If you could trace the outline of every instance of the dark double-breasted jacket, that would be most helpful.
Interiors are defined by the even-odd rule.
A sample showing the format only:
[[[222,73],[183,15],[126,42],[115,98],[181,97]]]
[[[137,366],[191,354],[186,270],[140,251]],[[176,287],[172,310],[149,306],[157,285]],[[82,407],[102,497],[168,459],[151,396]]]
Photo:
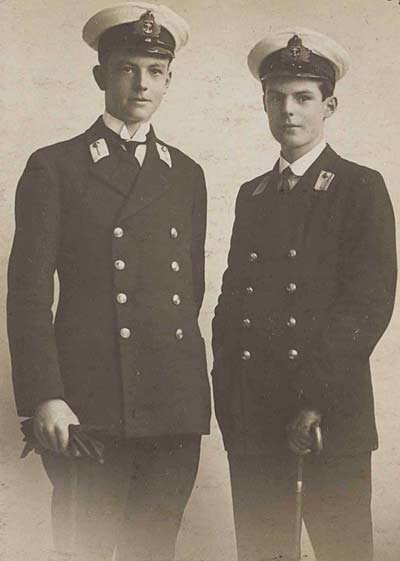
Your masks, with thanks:
[[[214,359],[213,378],[216,412],[227,450],[239,453],[268,453],[286,447],[285,427],[301,408],[314,408],[321,411],[326,454],[342,455],[371,450],[377,447],[377,438],[369,358],[391,317],[395,292],[396,274],[395,231],[392,207],[381,175],[375,171],[342,159],[328,145],[290,193],[277,191],[278,168],[243,185],[237,198],[236,213],[227,268],[213,322],[213,341]]]
[[[201,167],[177,149],[159,142],[151,129],[145,160],[137,175],[137,165],[100,118],[89,130],[74,139],[39,150],[31,156],[17,188],[16,203],[16,232],[9,266],[8,325],[17,411],[24,416],[32,415],[39,402],[51,398],[64,398],[82,422],[98,425],[109,431],[129,437],[209,433],[210,401],[204,344],[198,325],[198,315],[204,294],[204,246],[206,222],[206,193],[204,176]],[[55,270],[59,278],[59,302],[54,322],[52,312]]]

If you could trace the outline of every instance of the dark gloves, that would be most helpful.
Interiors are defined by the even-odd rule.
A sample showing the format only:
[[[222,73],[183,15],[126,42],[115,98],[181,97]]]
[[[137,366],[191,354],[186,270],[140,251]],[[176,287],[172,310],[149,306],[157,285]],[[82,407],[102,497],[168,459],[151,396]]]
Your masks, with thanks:
[[[69,434],[68,451],[71,456],[86,458],[90,458],[99,463],[104,463],[104,451],[105,447],[104,443],[100,440],[102,432],[98,427],[87,425],[69,425]],[[35,437],[34,430],[34,421],[32,417],[21,422],[21,430],[24,436],[25,445],[20,458],[26,457],[32,450],[39,454],[46,450]]]

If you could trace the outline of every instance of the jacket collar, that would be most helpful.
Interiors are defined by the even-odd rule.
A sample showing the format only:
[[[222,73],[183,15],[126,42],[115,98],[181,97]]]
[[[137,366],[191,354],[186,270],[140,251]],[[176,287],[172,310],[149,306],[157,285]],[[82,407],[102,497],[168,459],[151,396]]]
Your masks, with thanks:
[[[305,189],[325,190],[317,188],[320,175],[323,172],[328,172],[331,176],[331,181],[334,177],[337,163],[340,158],[328,143],[321,153],[309,167],[301,178],[293,191],[293,195]],[[252,196],[258,196],[268,189],[275,188],[279,177],[279,159],[273,169],[262,178],[252,193]]]
[[[133,178],[137,169],[130,155],[121,148],[121,141],[118,135],[105,126],[103,118],[99,117],[96,122],[85,132],[85,140],[89,154],[89,174],[102,184],[116,191],[126,198],[121,206],[119,215],[121,219],[138,212],[164,193],[170,187],[170,174],[173,163],[168,148],[156,138],[153,128],[151,126],[148,135],[148,141],[146,153],[143,163],[134,182]],[[95,161],[92,153],[94,144],[98,143],[101,157]]]

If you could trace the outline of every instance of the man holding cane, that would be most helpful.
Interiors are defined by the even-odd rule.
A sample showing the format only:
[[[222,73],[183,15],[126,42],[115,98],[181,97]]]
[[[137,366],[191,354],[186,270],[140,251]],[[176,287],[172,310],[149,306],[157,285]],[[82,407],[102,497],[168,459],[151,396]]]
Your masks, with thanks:
[[[296,511],[295,486],[298,456],[304,455],[304,493],[303,515],[318,561],[372,561],[371,486],[371,452],[378,446],[369,361],[370,354],[387,327],[392,313],[396,281],[395,229],[391,203],[380,173],[339,157],[324,139],[324,124],[338,109],[333,87],[349,68],[349,56],[334,40],[314,31],[298,28],[271,33],[255,45],[248,57],[249,69],[262,85],[263,103],[272,134],[282,148],[279,159],[271,171],[244,184],[239,192],[227,268],[213,323],[214,372],[213,381],[216,412],[228,453],[239,561],[292,560]],[[324,439],[324,452],[312,455],[314,429],[320,425]]]

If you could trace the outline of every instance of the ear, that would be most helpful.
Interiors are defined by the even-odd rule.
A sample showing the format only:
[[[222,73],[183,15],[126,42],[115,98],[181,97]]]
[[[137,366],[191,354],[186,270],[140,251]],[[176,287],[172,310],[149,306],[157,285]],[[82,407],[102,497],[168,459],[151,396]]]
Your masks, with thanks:
[[[98,86],[101,91],[105,91],[106,87],[105,73],[105,69],[104,66],[100,65],[96,65],[93,69],[93,75],[96,82]]]
[[[324,108],[324,120],[330,117],[336,112],[338,105],[338,101],[336,97],[334,96],[330,96],[324,100],[325,107]]]
[[[266,98],[266,84],[264,81],[261,83],[262,87],[262,105],[263,103],[264,112],[267,113]]]
[[[169,70],[166,79],[165,84],[164,95],[166,94],[172,79],[172,74],[171,70]]]

